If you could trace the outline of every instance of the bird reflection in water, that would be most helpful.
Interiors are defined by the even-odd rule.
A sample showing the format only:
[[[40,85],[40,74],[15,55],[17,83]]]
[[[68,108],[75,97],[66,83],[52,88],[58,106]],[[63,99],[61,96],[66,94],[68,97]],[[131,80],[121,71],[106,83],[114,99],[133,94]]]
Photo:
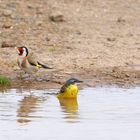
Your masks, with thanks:
[[[63,99],[59,99],[59,102],[63,112],[64,112],[65,117],[64,118],[69,122],[77,122],[78,120],[78,105],[77,98],[68,99],[62,98]]]
[[[35,117],[31,114],[37,111],[39,107],[39,102],[40,104],[41,100],[39,97],[33,96],[25,96],[19,103],[19,109],[17,111],[17,117],[18,117],[17,121],[20,123],[26,123],[32,121],[32,118]]]

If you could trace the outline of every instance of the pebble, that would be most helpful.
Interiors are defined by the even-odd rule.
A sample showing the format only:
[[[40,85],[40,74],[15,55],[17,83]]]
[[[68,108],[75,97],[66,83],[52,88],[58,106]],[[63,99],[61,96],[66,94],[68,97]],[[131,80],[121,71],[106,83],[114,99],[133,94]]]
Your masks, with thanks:
[[[4,16],[8,17],[12,15],[12,11],[10,10],[6,10],[3,12],[3,16]]]
[[[108,37],[107,40],[108,41],[115,41],[116,39],[117,38],[112,38]]]
[[[123,23],[127,21],[121,17],[120,16],[117,20],[118,23]]]
[[[51,21],[56,22],[64,22],[65,20],[64,19],[64,15],[62,13],[58,12],[54,13],[52,13],[49,17]]]
[[[4,23],[2,26],[2,28],[8,29],[13,27],[12,26],[11,24],[7,22],[8,23]]]
[[[3,41],[1,45],[1,49],[2,48],[15,47],[16,45],[12,43],[10,43]]]

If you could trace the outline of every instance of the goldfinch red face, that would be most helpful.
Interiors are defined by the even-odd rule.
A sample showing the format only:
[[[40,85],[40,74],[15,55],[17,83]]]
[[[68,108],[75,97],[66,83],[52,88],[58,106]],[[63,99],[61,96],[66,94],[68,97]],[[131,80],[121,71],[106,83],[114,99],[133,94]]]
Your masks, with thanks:
[[[18,49],[18,55],[22,56],[21,55],[23,54],[23,49],[24,48],[20,47]]]
[[[18,55],[20,56],[24,56],[24,57],[28,55],[28,49],[25,47],[19,47],[18,50]]]

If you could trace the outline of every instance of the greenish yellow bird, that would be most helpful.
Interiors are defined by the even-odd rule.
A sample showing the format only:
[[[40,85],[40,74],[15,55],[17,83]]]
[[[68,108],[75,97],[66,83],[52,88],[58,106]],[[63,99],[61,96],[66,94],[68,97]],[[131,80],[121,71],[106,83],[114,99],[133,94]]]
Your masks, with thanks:
[[[66,81],[66,82],[61,88],[58,94],[57,93],[57,97],[58,99],[63,98],[77,98],[78,92],[78,90],[77,83],[81,83],[84,82],[77,79],[73,78],[70,79]]]

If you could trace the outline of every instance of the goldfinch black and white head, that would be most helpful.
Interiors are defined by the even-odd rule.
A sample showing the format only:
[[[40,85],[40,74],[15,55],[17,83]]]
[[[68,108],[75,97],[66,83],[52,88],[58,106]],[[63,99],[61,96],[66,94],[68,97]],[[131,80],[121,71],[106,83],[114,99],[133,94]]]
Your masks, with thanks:
[[[25,57],[28,56],[29,52],[27,48],[28,47],[23,46],[22,47],[18,47],[18,55],[21,56]]]

